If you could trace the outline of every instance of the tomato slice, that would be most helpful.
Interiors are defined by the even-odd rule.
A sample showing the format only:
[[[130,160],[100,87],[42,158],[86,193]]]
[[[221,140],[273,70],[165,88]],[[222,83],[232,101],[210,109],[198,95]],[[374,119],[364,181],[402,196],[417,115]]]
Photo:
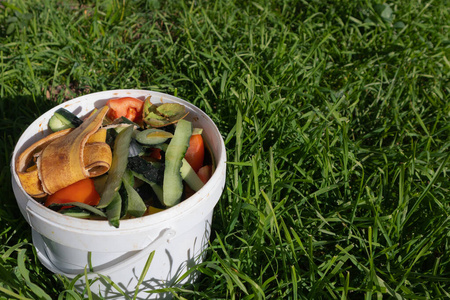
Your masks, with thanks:
[[[110,119],[114,120],[121,117],[125,117],[130,120],[134,122],[138,122],[142,120],[142,114],[143,106],[144,102],[136,98],[130,97],[124,97],[122,98],[112,99],[108,100],[107,104],[110,108],[107,114]]]
[[[95,189],[94,182],[91,178],[86,178],[57,191],[57,192],[53,194],[48,196],[45,202],[45,206],[49,206],[52,204],[62,204],[72,202],[79,202],[94,206],[98,204],[100,199],[99,193]]]
[[[150,157],[154,159],[159,161],[160,160],[162,159],[161,150],[162,149],[156,148],[152,148],[151,150]]]
[[[200,179],[201,179],[204,184],[206,184],[209,179],[211,178],[212,174],[212,166],[208,165],[205,165],[198,170],[197,174]]]
[[[204,142],[202,137],[199,133],[190,137],[189,146],[186,152],[185,157],[185,158],[194,170],[196,173],[203,166],[204,156]]]

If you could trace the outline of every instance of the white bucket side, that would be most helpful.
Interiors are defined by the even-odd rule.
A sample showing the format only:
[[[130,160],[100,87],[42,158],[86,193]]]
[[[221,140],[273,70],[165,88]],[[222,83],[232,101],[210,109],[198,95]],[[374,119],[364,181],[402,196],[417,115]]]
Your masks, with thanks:
[[[179,286],[185,283],[193,283],[197,278],[197,273],[193,273],[179,282],[174,282],[190,268],[202,262],[204,251],[207,247],[210,234],[212,211],[210,215],[203,223],[199,223],[195,226],[187,234],[170,239],[163,239],[159,246],[141,250],[139,253],[132,253],[132,256],[116,264],[97,271],[94,267],[94,273],[87,274],[89,279],[95,279],[102,278],[99,274],[106,276],[115,283],[131,298],[134,294],[140,276],[150,253],[155,250],[155,253],[148,272],[146,278],[140,287],[137,299],[170,299],[171,295],[166,293],[160,294],[151,294],[147,293],[148,290],[159,289],[174,286]],[[53,272],[60,274],[72,279],[78,274],[84,273],[84,269],[80,272],[66,272],[55,266],[54,262],[49,258],[45,252],[39,252],[43,247],[39,247],[39,243],[43,243],[41,234],[34,232],[33,243],[36,244],[38,256],[43,265]],[[122,299],[123,297],[116,289],[103,280],[99,280],[90,287],[93,292],[97,294],[101,294],[106,299]],[[82,291],[86,285],[84,275],[76,282],[76,288]]]

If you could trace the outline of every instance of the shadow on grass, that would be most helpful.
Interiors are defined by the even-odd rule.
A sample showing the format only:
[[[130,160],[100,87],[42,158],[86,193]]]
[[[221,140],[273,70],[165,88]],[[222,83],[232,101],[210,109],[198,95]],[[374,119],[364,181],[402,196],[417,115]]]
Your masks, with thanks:
[[[22,263],[15,259],[16,253],[26,253],[25,256],[24,266],[31,271],[29,276],[32,282],[40,282],[55,287],[61,284],[52,273],[41,267],[37,259],[33,259],[34,250],[31,249],[31,229],[21,214],[12,189],[10,164],[13,151],[16,143],[26,128],[38,117],[43,113],[58,104],[43,97],[28,95],[21,95],[13,97],[0,97],[0,183],[0,235],[1,251],[7,251],[2,254],[8,257],[0,267],[8,274],[9,289],[18,293],[28,294],[29,290],[21,275],[13,270],[19,270]],[[14,252],[8,253],[14,248]],[[49,296],[51,297],[56,296],[56,294]],[[19,254],[17,254],[17,259],[19,259]],[[51,291],[55,291],[52,287]]]
[[[11,182],[11,173],[10,166],[12,154],[17,141],[23,132],[36,118],[49,109],[57,104],[42,97],[27,95],[20,95],[22,96],[0,98],[0,128],[1,132],[0,139],[0,162],[1,170],[0,177],[1,181],[0,190],[1,195],[0,200],[0,204],[2,208],[0,211],[0,227],[7,230],[9,228],[14,234],[8,235],[8,244],[12,245],[17,242],[24,240],[31,241],[31,230],[21,215],[13,193]],[[2,239],[6,236],[0,236]]]

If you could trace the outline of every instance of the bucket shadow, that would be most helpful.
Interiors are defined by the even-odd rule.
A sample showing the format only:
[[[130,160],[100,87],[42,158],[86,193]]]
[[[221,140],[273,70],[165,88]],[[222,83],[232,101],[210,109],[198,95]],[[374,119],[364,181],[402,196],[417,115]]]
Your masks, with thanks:
[[[8,241],[7,245],[15,245],[21,241],[27,240],[31,240],[31,229],[25,219],[23,218],[14,194],[11,182],[11,172],[10,165],[12,161],[12,155],[17,142],[22,134],[29,125],[44,112],[57,104],[37,95],[15,95],[17,96],[0,97],[0,144],[2,147],[0,158],[0,164],[3,177],[0,189],[1,196],[0,202],[3,212],[0,222],[0,228],[14,228],[15,233]]]

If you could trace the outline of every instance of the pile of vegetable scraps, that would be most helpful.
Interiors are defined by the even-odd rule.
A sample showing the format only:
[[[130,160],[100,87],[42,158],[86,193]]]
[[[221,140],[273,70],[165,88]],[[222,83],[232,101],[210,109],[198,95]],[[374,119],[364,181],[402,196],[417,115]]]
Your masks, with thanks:
[[[183,105],[176,103],[163,103],[153,104],[148,96],[144,101],[130,97],[109,99],[105,106],[94,110],[84,120],[63,108],[58,109],[51,118],[48,125],[53,133],[33,144],[20,155],[16,162],[16,171],[23,188],[28,194],[48,207],[63,214],[80,218],[99,219],[107,219],[112,226],[119,227],[120,220],[152,214],[173,206],[195,193],[208,181],[213,171],[213,160],[202,138],[202,128],[193,128],[192,123],[185,119],[188,113]]]

